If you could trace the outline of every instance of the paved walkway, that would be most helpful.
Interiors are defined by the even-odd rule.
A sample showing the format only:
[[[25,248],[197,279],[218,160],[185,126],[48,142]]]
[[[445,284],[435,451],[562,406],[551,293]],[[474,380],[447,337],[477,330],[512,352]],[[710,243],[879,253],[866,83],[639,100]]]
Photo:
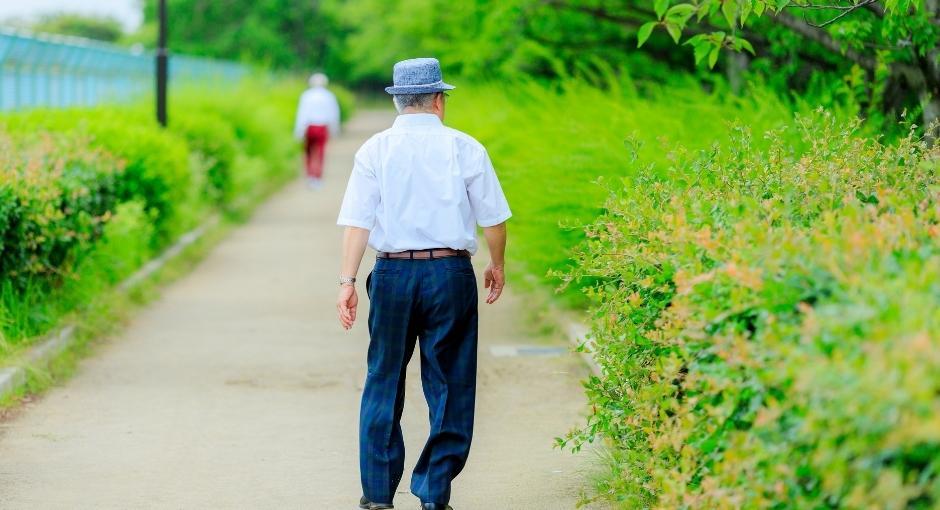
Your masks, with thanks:
[[[101,346],[80,367],[75,377],[0,425],[0,509],[145,509],[149,508],[354,509],[358,499],[357,418],[368,338],[363,319],[349,333],[341,330],[334,311],[340,230],[334,222],[355,149],[372,133],[390,124],[390,114],[367,112],[354,119],[345,135],[331,144],[324,189],[310,192],[299,181],[278,194],[221,244],[191,274],[167,288],[161,299],[142,311],[120,335]],[[481,305],[482,327],[477,433],[468,467],[455,483],[453,505],[459,510],[573,509],[590,455],[575,456],[552,449],[552,439],[579,422],[584,399],[578,381],[584,370],[573,355],[550,358],[493,356],[491,347],[536,342],[526,338],[519,298],[510,293],[494,306]],[[404,421],[409,467],[413,466],[428,426],[416,363],[412,363]],[[396,502],[397,508],[417,509],[405,475]],[[367,256],[362,277],[372,266]]]

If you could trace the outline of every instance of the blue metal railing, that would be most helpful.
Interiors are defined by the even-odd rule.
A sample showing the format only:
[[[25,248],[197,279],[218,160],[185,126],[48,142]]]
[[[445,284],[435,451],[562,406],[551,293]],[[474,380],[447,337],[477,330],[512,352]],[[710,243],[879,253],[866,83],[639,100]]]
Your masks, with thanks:
[[[77,37],[36,34],[0,28],[0,111],[17,110],[35,107],[57,107],[86,106],[125,101],[148,94],[153,90],[155,64],[153,52],[102,43]],[[171,55],[169,66],[170,84],[210,83],[223,80],[229,82],[237,81],[248,72],[242,64],[210,59],[177,55]]]

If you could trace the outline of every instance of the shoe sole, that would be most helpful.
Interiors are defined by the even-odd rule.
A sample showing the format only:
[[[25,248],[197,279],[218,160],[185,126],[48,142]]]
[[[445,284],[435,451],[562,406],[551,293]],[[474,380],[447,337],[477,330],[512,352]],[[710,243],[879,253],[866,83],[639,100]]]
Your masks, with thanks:
[[[394,506],[374,506],[368,505],[364,506],[360,504],[358,507],[359,508],[363,510],[394,510]]]

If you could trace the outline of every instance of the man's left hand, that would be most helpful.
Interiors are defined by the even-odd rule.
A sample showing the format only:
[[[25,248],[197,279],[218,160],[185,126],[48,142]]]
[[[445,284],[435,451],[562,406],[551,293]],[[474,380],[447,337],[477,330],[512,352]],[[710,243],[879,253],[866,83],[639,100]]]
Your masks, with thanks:
[[[356,291],[355,286],[345,284],[340,286],[337,302],[337,307],[339,320],[344,329],[349,330],[353,325],[356,319],[356,314],[358,302],[358,297]]]

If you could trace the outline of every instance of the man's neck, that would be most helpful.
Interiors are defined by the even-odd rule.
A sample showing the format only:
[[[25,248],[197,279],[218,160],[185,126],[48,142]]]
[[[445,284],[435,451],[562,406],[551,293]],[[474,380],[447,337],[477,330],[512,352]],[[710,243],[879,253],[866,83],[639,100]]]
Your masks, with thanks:
[[[443,116],[434,111],[430,110],[417,109],[412,107],[406,107],[398,114],[402,115],[423,114],[428,114],[437,116],[443,123]]]

